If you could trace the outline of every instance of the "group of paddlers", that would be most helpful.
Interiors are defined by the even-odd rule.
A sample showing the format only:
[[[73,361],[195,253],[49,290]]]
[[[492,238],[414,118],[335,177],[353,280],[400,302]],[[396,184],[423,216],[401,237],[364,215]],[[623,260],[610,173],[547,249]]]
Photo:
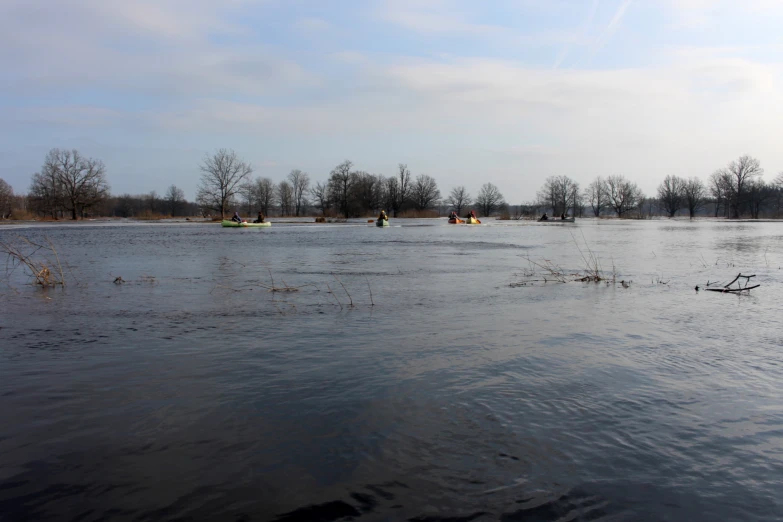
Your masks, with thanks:
[[[456,211],[452,211],[450,214],[448,219],[452,220],[456,220],[460,218],[459,217]],[[472,210],[464,217],[468,219],[472,218],[474,219],[478,219],[476,215],[474,210]]]
[[[262,212],[258,211],[258,215],[257,219],[252,223],[264,223],[265,221],[265,217]],[[231,219],[231,221],[242,223],[244,222],[237,212],[236,211],[234,215]]]
[[[546,212],[537,220],[540,221],[546,221],[550,219],[547,214]],[[563,220],[568,219],[564,212],[563,214],[562,212],[560,219]]]

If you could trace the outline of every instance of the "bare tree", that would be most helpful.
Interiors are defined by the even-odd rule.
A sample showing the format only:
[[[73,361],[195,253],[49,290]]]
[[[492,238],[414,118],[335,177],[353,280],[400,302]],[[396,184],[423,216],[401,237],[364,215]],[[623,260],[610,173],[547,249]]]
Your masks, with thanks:
[[[387,196],[389,200],[386,206],[390,207],[393,212],[393,216],[397,217],[399,211],[402,210],[409,199],[411,190],[410,171],[406,164],[399,163],[398,168],[398,174],[396,178],[390,178],[387,182]]]
[[[469,207],[473,201],[465,186],[457,186],[452,189],[446,200],[446,204],[458,214],[456,215],[462,215],[462,211],[465,207]]]
[[[300,216],[305,209],[308,203],[306,197],[310,184],[310,179],[308,174],[298,169],[293,169],[288,175],[288,179],[291,185],[293,192],[294,212],[296,216]]]
[[[584,196],[590,205],[593,213],[595,217],[599,217],[602,210],[608,206],[608,198],[605,180],[599,176],[592,182],[588,186],[585,190]]]
[[[270,210],[273,204],[275,193],[275,189],[273,181],[265,176],[255,181],[254,195],[255,203],[260,211],[265,215],[270,215]]]
[[[289,182],[284,180],[279,183],[277,187],[277,198],[281,216],[289,216],[293,213],[294,205],[294,191],[292,186]]]
[[[689,212],[689,216],[691,219],[695,217],[697,212],[704,207],[707,192],[704,183],[698,177],[692,177],[684,182],[682,190],[684,199]]]
[[[85,210],[97,204],[108,196],[109,188],[106,178],[105,167],[100,160],[82,157],[77,150],[71,150],[51,149],[47,155],[42,170],[46,174],[34,176],[31,190],[36,196],[43,195],[49,205],[55,205],[70,213],[73,220],[84,214]],[[57,213],[49,207],[48,212]]]
[[[57,178],[57,173],[53,166],[49,166],[45,164],[41,172],[33,174],[28,196],[33,209],[42,214],[57,219],[62,209],[62,199],[61,188]]]
[[[783,209],[783,172],[780,172],[773,181],[772,184],[775,190],[774,192],[775,210],[775,218],[781,218],[781,212]]]
[[[385,179],[384,200],[384,207],[394,212],[394,216],[396,217],[395,209],[399,200],[398,196],[399,194],[399,180],[395,176]]]
[[[722,172],[729,175],[732,181],[728,197],[732,217],[737,219],[748,202],[746,192],[748,183],[757,177],[763,175],[763,170],[760,166],[759,160],[748,155],[744,155],[739,158],[729,163],[728,167]]]
[[[154,189],[147,194],[145,198],[147,207],[147,209],[150,213],[154,213],[159,210],[159,205],[160,199],[157,194],[157,193]]]
[[[411,199],[415,208],[420,211],[428,208],[434,203],[438,201],[440,197],[440,192],[437,186],[435,179],[428,175],[422,174],[417,176],[414,183],[411,188]]]
[[[371,213],[380,208],[384,202],[384,194],[385,180],[383,176],[371,174],[363,171],[360,171],[355,173],[355,180],[352,191],[353,206],[359,213]]]
[[[10,217],[14,201],[14,195],[12,187],[4,180],[0,177],[0,219],[6,219]]]
[[[348,218],[351,214],[350,201],[352,185],[355,180],[355,174],[352,170],[353,164],[350,160],[346,160],[331,170],[329,182],[329,199],[337,204],[340,212],[344,217]]]
[[[309,190],[316,206],[322,213],[325,216],[331,205],[329,198],[328,184],[319,181]]]
[[[621,175],[616,175],[606,177],[606,183],[608,199],[609,204],[613,209],[618,217],[622,217],[623,215],[636,208],[644,196],[638,186]]]
[[[219,149],[212,155],[206,155],[199,167],[202,173],[197,195],[197,202],[204,207],[220,212],[223,219],[229,208],[230,203],[238,193],[243,183],[253,172],[251,165],[240,159],[232,149]]]
[[[269,215],[270,210],[278,198],[278,188],[271,179],[264,177],[243,183],[240,190],[244,198],[248,214],[253,214],[254,210],[260,211],[265,215]]]
[[[728,207],[727,203],[728,195],[731,190],[732,180],[730,174],[724,170],[716,171],[710,176],[709,181],[710,192],[715,202],[715,207],[714,216],[718,217],[720,209],[723,208],[725,217],[728,215]]]
[[[680,177],[669,175],[666,176],[657,189],[659,202],[662,208],[666,213],[669,218],[673,217],[679,211],[682,206],[686,181]]]
[[[505,203],[503,196],[495,185],[491,183],[486,183],[481,188],[476,198],[475,203],[479,209],[481,216],[489,216]]]
[[[172,217],[181,215],[183,209],[186,202],[184,192],[183,190],[172,184],[168,188],[164,197],[168,211]]]
[[[575,207],[579,189],[578,183],[563,174],[562,176],[551,176],[546,179],[544,185],[538,194],[538,196],[543,205],[551,208],[554,215],[556,215],[568,212],[569,207]]]
[[[746,188],[748,199],[748,203],[750,210],[752,219],[758,219],[761,211],[765,203],[774,197],[776,190],[772,185],[766,183],[762,180],[758,179],[751,179],[747,184]]]

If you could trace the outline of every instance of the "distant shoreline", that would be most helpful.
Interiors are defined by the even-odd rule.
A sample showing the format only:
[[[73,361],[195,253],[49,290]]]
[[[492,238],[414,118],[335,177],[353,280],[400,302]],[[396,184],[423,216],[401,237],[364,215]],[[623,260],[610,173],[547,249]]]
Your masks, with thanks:
[[[209,218],[174,218],[152,219],[117,218],[98,218],[73,220],[68,219],[56,220],[0,220],[0,228],[11,228],[16,226],[33,225],[84,226],[99,224],[126,224],[130,225],[147,224],[156,225],[179,224],[220,224],[220,221],[214,221]],[[682,217],[668,218],[660,216],[645,219],[627,218],[619,218],[615,216],[605,216],[597,217],[591,216],[576,219],[576,223],[583,221],[587,222],[606,221],[634,222],[639,221],[665,221],[684,222],[703,221],[735,223],[750,223],[783,222],[783,219],[767,218],[754,219],[748,218],[733,219],[724,217],[702,216],[694,218]],[[297,218],[293,217],[269,218],[270,223],[298,225],[353,225],[374,222],[374,218],[370,217],[362,218],[329,218],[333,221],[316,222],[314,217]],[[499,222],[525,222],[534,223],[538,222],[536,218],[506,219],[500,219],[496,217],[483,217],[486,221]],[[438,217],[405,217],[391,218],[391,220],[448,220],[447,215]],[[550,222],[540,222],[546,224],[553,222],[557,223],[558,219]]]

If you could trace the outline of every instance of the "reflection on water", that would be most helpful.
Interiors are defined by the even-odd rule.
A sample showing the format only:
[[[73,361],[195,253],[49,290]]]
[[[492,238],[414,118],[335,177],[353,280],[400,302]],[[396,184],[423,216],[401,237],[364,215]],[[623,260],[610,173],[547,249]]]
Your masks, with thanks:
[[[18,293],[4,286],[0,319],[0,519],[5,520],[437,520],[770,520],[783,518],[783,409],[780,307],[782,250],[778,223],[654,222],[585,221],[569,227],[500,222],[478,227],[445,226],[442,221],[398,221],[399,226],[381,229],[359,223],[329,226],[278,226],[265,230],[235,230],[206,225],[79,226],[0,229],[0,233],[51,238],[81,284],[43,293],[17,284]],[[528,266],[527,256],[577,271],[584,264],[574,241],[585,244],[631,286],[573,283],[510,288]],[[755,273],[762,286],[747,297],[695,292],[694,285],[733,278],[739,271]],[[129,283],[112,284],[118,274]]]

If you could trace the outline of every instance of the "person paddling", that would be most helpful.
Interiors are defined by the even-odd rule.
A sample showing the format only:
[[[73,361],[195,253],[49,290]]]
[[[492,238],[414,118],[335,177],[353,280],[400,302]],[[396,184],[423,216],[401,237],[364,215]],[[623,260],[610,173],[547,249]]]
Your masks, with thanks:
[[[236,213],[236,210],[232,218],[231,217],[231,221],[242,223],[242,220],[237,211]]]
[[[385,211],[386,210],[381,210],[379,215],[378,217],[378,221],[388,221],[388,217]]]
[[[259,210],[257,219],[253,222],[256,223],[264,223],[264,220],[265,218],[262,212],[260,211]]]

